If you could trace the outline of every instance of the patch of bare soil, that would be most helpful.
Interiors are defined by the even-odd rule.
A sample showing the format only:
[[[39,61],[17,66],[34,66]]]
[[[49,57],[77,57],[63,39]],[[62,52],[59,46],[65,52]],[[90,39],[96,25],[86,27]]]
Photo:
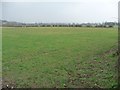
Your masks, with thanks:
[[[6,78],[8,79],[3,78],[5,79],[2,79],[2,88],[8,89],[6,88],[11,89],[16,88],[16,85],[14,81],[10,79]]]

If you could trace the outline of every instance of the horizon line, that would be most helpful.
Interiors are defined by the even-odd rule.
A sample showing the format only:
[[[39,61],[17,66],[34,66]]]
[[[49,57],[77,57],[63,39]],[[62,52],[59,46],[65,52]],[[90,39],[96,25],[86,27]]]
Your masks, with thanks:
[[[72,23],[77,24],[90,23],[101,23],[110,22],[114,22],[118,23],[118,21],[108,21],[96,22],[81,22],[83,23],[75,22],[41,22],[43,21],[39,22],[38,21],[34,22],[36,21],[30,22],[25,22],[12,20],[8,20],[0,19],[2,21],[14,22],[19,23],[59,23],[70,24],[74,24]]]

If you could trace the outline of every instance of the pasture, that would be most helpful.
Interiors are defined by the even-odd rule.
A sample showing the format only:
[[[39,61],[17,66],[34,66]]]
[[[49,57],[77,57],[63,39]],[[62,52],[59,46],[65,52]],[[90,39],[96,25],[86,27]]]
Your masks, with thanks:
[[[113,87],[118,84],[117,83],[117,67],[116,69],[117,61],[117,57],[118,56],[114,55],[117,49],[118,36],[118,32],[117,28],[92,28],[80,27],[82,28],[76,27],[8,27],[4,27],[2,31],[2,59],[2,66],[3,84],[4,88],[7,85],[19,88],[44,88],[42,87],[50,88],[48,87],[57,88],[83,88],[92,87],[109,88]]]

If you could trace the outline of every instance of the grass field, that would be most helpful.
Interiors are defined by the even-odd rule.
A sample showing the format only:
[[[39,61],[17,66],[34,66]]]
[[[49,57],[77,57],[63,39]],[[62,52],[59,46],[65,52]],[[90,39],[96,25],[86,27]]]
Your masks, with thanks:
[[[2,89],[2,28],[0,26],[0,89]]]
[[[3,28],[2,34],[3,36],[3,43],[2,41],[3,49],[2,55],[3,60],[2,62],[3,68],[2,66],[3,72],[3,81],[4,86],[8,84],[11,88],[11,86],[16,87],[30,87],[34,88],[45,87],[49,88],[50,87],[54,88],[55,87],[60,88],[67,87],[71,88],[71,87],[75,88],[80,87],[78,88],[92,87],[109,88],[113,87],[118,84],[117,83],[117,72],[116,68],[117,62],[117,56],[114,55],[116,51],[117,47],[117,42],[118,32],[117,28],[93,28],[65,27],[26,27],[28,28],[23,27],[23,28],[18,27],[16,28],[13,27],[9,28]]]

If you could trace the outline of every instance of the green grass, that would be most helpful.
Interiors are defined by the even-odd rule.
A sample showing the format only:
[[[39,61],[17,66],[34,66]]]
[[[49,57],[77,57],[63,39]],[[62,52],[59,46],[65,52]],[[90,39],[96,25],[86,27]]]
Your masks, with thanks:
[[[71,87],[75,88],[78,87],[82,88],[89,87],[93,87],[110,88],[117,84],[117,72],[115,68],[117,61],[117,57],[113,57],[112,54],[116,52],[114,50],[110,51],[108,51],[114,48],[117,48],[117,40],[118,34],[117,36],[118,30],[115,28],[92,28],[58,27],[39,27],[41,28],[35,27],[31,27],[25,28],[26,27],[22,28],[3,28],[3,50],[2,55],[3,53],[3,59],[2,63],[3,67],[3,75],[4,85],[8,85],[16,87],[30,87],[34,88],[43,87],[58,87],[56,88],[63,87]]]
[[[0,26],[0,89],[2,89],[2,28]]]

